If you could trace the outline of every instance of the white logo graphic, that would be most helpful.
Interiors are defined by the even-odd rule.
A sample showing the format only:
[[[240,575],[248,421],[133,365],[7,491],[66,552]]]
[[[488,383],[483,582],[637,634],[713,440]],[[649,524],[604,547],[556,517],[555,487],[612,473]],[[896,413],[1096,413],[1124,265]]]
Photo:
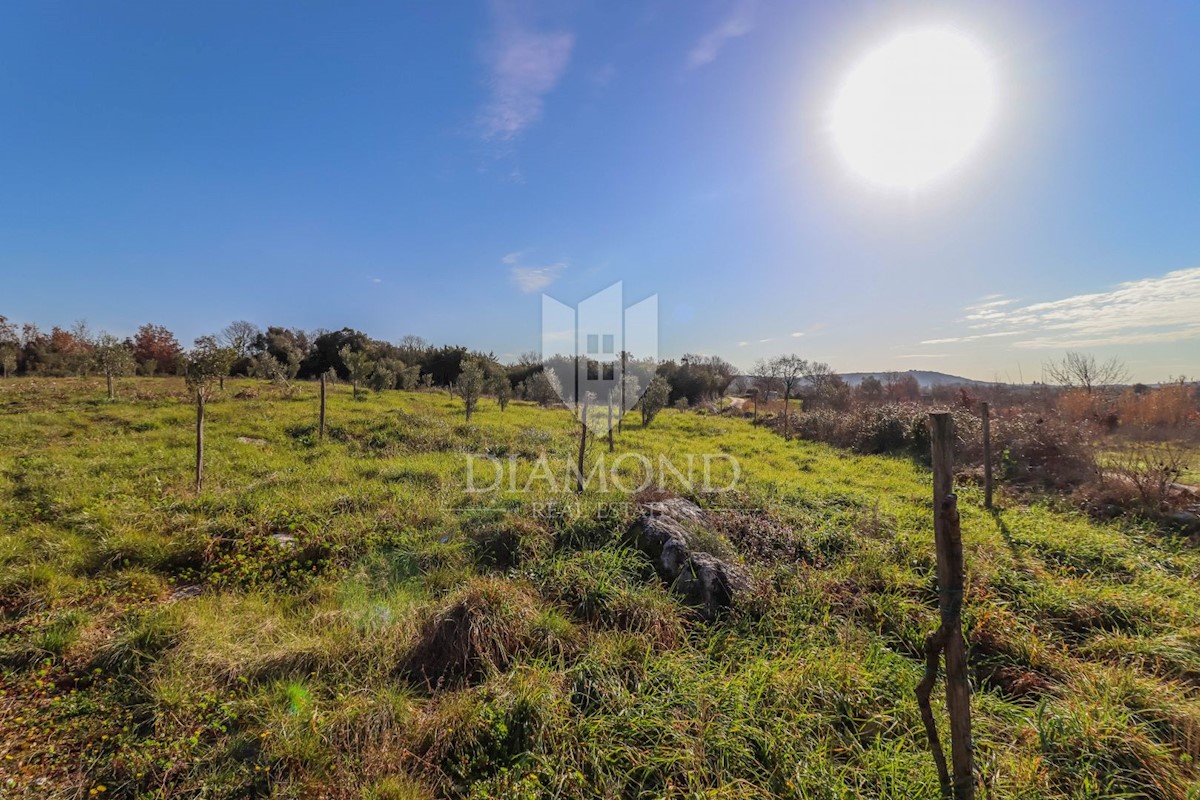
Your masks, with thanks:
[[[576,310],[543,293],[542,352],[543,373],[561,400],[591,429],[605,433],[614,426],[623,414],[631,409],[646,390],[655,373],[658,343],[657,294],[623,310],[623,284],[619,282],[579,303]]]

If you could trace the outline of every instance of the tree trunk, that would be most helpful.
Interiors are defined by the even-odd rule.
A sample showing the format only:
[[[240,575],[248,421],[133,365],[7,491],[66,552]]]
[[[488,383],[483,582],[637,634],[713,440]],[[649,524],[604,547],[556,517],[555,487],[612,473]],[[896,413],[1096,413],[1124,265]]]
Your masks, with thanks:
[[[203,389],[197,388],[196,448],[196,469],[195,476],[196,492],[201,491],[203,483],[204,455],[204,429],[205,401]]]
[[[219,376],[219,387],[220,391],[224,392],[225,388],[225,376]]]
[[[323,440],[325,435],[326,421],[326,405],[327,381],[326,374],[322,373],[320,377],[320,400],[319,423],[319,440]]]
[[[107,387],[108,397],[110,401],[115,399],[114,384],[112,372],[106,374]]]

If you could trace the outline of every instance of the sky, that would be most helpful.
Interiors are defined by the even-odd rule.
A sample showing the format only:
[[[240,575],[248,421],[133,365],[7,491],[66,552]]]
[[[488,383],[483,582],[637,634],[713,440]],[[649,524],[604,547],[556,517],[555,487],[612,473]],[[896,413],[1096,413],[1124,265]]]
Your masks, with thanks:
[[[540,347],[542,292],[571,305],[621,280],[627,305],[658,295],[660,355],[716,354],[746,369],[757,359],[791,351],[847,371],[930,369],[986,380],[1037,381],[1044,363],[1072,349],[1125,360],[1138,381],[1200,373],[1200,4],[1188,2],[769,2],[762,0],[471,2],[70,2],[11,0],[0,5],[0,315],[49,327],[86,319],[91,327],[126,336],[144,322],[166,323],[185,343],[237,319],[308,329],[354,327],[385,340],[412,334],[510,357]],[[931,184],[896,191],[863,179],[840,156],[830,120],[835,98],[856,63],[892,37],[931,26],[961,32],[986,55],[995,75],[996,107],[982,140],[960,166]]]

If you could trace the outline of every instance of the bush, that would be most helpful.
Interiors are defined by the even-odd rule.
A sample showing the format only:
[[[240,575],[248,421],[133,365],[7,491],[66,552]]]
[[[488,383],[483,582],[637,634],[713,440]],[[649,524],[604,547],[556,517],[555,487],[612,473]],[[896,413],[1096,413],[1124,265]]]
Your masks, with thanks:
[[[1089,442],[1092,429],[1088,426],[1070,422],[1056,415],[1041,415],[1023,410],[1014,410],[993,419],[993,451],[1009,480],[1062,488],[1078,486],[1096,474],[1094,456]],[[931,444],[928,423],[929,407],[913,403],[896,403],[878,406],[861,406],[845,412],[828,409],[816,409],[796,414],[793,429],[800,438],[827,443],[869,455],[887,454],[908,455],[928,464]],[[959,465],[982,465],[981,419],[967,409],[951,409],[956,434],[955,457]],[[773,419],[768,423],[779,428],[783,420]]]

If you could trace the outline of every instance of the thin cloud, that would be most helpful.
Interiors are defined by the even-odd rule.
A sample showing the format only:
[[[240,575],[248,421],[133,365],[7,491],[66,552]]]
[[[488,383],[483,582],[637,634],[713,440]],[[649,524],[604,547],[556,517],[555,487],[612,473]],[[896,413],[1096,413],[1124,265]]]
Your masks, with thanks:
[[[529,265],[521,263],[527,251],[517,251],[504,256],[501,260],[509,269],[510,278],[517,287],[524,293],[531,293],[541,291],[555,282],[567,268],[567,262],[561,261],[539,265]]]
[[[721,22],[702,36],[689,52],[687,59],[687,68],[694,69],[701,67],[714,61],[729,41],[747,35],[755,28],[755,3],[750,0],[741,0]]]
[[[573,33],[565,31],[535,31],[516,18],[512,10],[503,4],[497,3],[492,6],[496,19],[496,28],[485,58],[488,71],[489,99],[480,115],[479,124],[483,139],[497,141],[513,141],[543,115],[544,97],[557,86],[568,65],[575,40]]]
[[[793,332],[789,335],[794,338],[803,337],[806,333],[802,331],[796,331],[798,332]]]
[[[991,298],[967,308],[964,320],[969,330],[961,336],[921,341],[925,345],[965,342],[997,337],[1026,337],[1013,342],[1013,347],[1027,349],[1055,349],[1097,347],[1114,345],[1167,343],[1200,338],[1200,267],[1171,271],[1165,275],[1120,283],[1108,291],[1077,295],[1053,301],[1022,305],[1012,300]]]

